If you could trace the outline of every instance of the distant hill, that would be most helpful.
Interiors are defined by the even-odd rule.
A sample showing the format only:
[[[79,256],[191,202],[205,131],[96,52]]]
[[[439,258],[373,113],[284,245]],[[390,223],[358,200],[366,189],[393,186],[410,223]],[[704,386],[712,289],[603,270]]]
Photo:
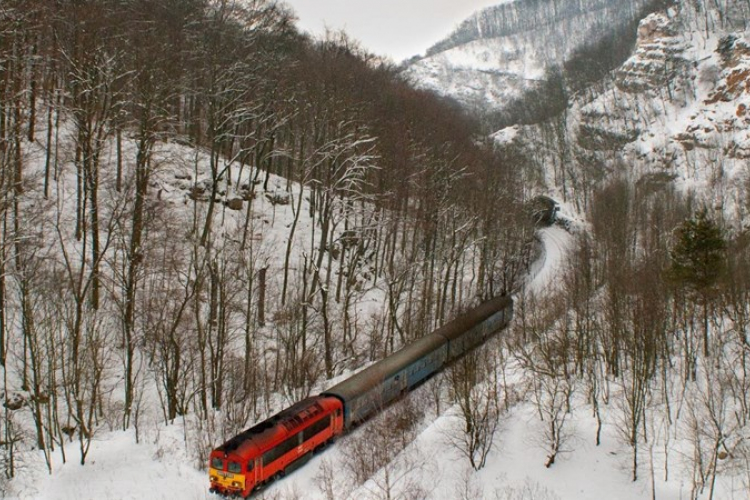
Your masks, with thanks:
[[[565,78],[567,86],[575,88],[597,79],[623,62],[633,49],[637,24],[648,13],[673,3],[665,0],[637,0],[626,2],[618,0],[518,0],[482,10],[460,24],[454,32],[428,50],[426,56],[411,61],[404,73],[418,86],[454,98],[469,108],[481,110],[495,129],[513,123],[536,122],[559,110],[566,102],[561,76]],[[545,95],[545,104],[541,105],[534,95]],[[554,103],[549,96],[556,96]]]

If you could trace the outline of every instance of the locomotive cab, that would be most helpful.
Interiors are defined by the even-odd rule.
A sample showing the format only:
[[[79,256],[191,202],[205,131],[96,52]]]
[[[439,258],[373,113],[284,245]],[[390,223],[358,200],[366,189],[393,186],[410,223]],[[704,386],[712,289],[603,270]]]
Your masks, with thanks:
[[[257,482],[256,465],[256,460],[251,460],[246,463],[241,457],[225,453],[214,451],[209,458],[209,464],[210,492],[228,496],[247,496],[254,488]]]
[[[343,429],[343,404],[338,398],[310,397],[240,433],[212,451],[209,457],[209,466],[210,492],[226,496],[238,496],[247,497],[256,489],[284,475],[300,465],[302,461],[334,439]]]

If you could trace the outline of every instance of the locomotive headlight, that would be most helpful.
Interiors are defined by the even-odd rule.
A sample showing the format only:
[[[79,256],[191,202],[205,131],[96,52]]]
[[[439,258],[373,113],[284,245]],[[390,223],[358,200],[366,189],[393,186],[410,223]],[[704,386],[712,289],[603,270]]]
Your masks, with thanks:
[[[238,487],[240,486],[239,482],[235,481],[233,481],[232,484],[233,487]]]
[[[215,476],[210,476],[210,481],[213,482],[217,482],[218,480],[219,479]]]

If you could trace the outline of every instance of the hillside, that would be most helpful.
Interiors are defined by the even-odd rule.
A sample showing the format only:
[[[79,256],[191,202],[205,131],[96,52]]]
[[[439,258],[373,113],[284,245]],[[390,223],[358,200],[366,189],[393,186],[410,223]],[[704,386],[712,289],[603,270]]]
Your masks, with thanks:
[[[750,2],[746,0],[657,2],[507,1],[471,19],[407,71],[408,78],[484,112],[478,119],[454,102],[408,86],[401,72],[361,51],[343,35],[315,41],[296,33],[291,13],[273,2],[94,0],[74,5],[9,0],[0,6],[0,215],[0,363],[4,381],[0,449],[2,495],[27,499],[211,499],[205,470],[208,451],[236,432],[392,352],[488,296],[515,290],[515,322],[502,334],[338,442],[300,470],[258,494],[263,499],[681,500],[746,499],[750,490],[750,258],[749,217]],[[535,233],[526,200],[547,195],[560,202],[558,223]],[[482,133],[495,124],[508,125],[488,138]]]
[[[408,62],[404,74],[419,87],[429,89],[453,98],[486,116],[495,127],[522,122],[534,122],[559,111],[566,101],[559,79],[563,77],[588,82],[594,81],[619,65],[629,54],[635,41],[634,34],[638,21],[647,13],[665,5],[662,1],[644,0],[626,2],[607,0],[578,1],[568,0],[545,1],[517,0],[483,10],[461,23],[453,33],[430,49],[425,57]],[[596,58],[596,65],[585,63]]]
[[[749,194],[747,159],[747,29],[748,3],[677,2],[673,7],[646,16],[639,24],[634,53],[603,79],[583,89],[568,81],[568,106],[552,118],[535,125],[508,127],[494,134],[499,146],[528,166],[527,182],[555,198],[586,223],[578,227],[571,265],[563,280],[565,288],[542,313],[530,309],[527,321],[539,321],[530,331],[542,337],[529,348],[518,346],[529,377],[542,381],[548,404],[554,409],[556,395],[581,391],[581,383],[591,398],[587,406],[599,425],[617,425],[634,483],[646,480],[651,498],[744,498],[750,489],[746,471],[748,426],[746,397],[748,385],[747,328],[750,274],[747,241]],[[553,375],[543,372],[551,358],[566,367]],[[621,412],[619,418],[599,420],[601,410]],[[679,480],[681,493],[659,489]],[[703,261],[689,253],[700,248]]]
[[[525,404],[536,409],[550,472],[539,470],[534,479],[551,491],[537,493],[540,497],[597,498],[595,477],[581,482],[579,492],[572,493],[550,480],[571,462],[577,463],[580,448],[616,446],[620,474],[605,479],[625,498],[745,498],[750,490],[746,466],[748,458],[748,319],[750,315],[750,266],[748,246],[750,176],[747,166],[748,51],[750,6],[747,2],[678,1],[644,16],[631,28],[632,50],[611,67],[601,55],[611,46],[590,47],[587,56],[559,64],[555,89],[532,93],[534,102],[519,101],[547,112],[528,120],[490,111],[487,126],[498,125],[493,136],[505,156],[524,170],[526,188],[556,198],[562,205],[563,225],[573,233],[569,265],[558,278],[560,289],[542,298],[530,298],[517,317],[515,333],[521,340],[508,339],[508,349],[530,387]],[[520,56],[505,57],[508,45],[482,41],[469,29],[466,45],[455,35],[435,51],[435,67],[421,74],[438,92],[456,95],[469,107],[482,108],[465,96],[500,100],[483,105],[508,107],[509,94],[497,94],[484,77],[471,75],[487,61],[522,67]],[[638,492],[624,492],[617,478],[628,474]],[[577,78],[588,65],[595,78]],[[414,67],[424,70],[426,63],[417,61]],[[442,70],[447,78],[432,78]],[[480,60],[472,56],[487,51]]]
[[[497,135],[530,145],[538,166],[544,165],[548,176],[543,182],[558,189],[560,197],[571,200],[581,212],[586,210],[592,191],[604,180],[621,174],[641,184],[652,184],[651,189],[673,186],[683,193],[690,193],[716,210],[729,225],[740,228],[748,224],[747,174],[748,122],[746,116],[747,107],[748,39],[742,29],[744,12],[738,4],[726,14],[704,13],[681,4],[674,9],[650,15],[639,24],[637,44],[633,55],[601,82],[573,95],[569,106],[562,115],[539,126],[509,129]],[[705,15],[709,15],[710,29],[706,29]],[[553,147],[551,143],[566,144],[565,148]]]
[[[93,0],[70,3],[22,0],[0,4],[0,367],[4,408],[0,422],[0,487],[6,496],[51,497],[72,477],[70,496],[133,497],[145,492],[138,482],[152,452],[162,473],[200,477],[210,448],[285,405],[322,389],[340,376],[392,352],[482,300],[518,287],[530,254],[533,223],[523,210],[524,199],[517,173],[497,155],[490,141],[479,139],[479,122],[454,104],[406,85],[395,69],[358,49],[344,34],[314,41],[298,33],[285,6],[272,1],[230,2],[207,0]],[[121,478],[108,445],[133,452],[132,476]],[[203,497],[209,486],[196,480],[189,495]]]

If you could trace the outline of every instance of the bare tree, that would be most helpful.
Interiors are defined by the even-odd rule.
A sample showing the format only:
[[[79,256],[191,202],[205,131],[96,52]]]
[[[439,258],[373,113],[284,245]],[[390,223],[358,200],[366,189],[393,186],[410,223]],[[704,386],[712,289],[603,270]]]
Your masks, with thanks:
[[[187,252],[180,242],[168,233],[164,236],[164,244],[154,250],[147,260],[149,267],[146,272],[149,278],[142,294],[142,326],[144,333],[144,342],[149,362],[159,389],[165,421],[169,422],[178,416],[187,413],[189,393],[188,384],[191,378],[191,367],[195,360],[195,339],[189,324],[189,309],[197,292],[197,282],[203,278],[204,268],[199,264],[202,260]]]
[[[425,458],[412,446],[406,449],[416,436],[416,427],[421,417],[421,412],[407,399],[385,410],[366,425],[365,429],[349,437],[343,445],[346,468],[353,478],[354,482],[375,498],[380,498],[389,500],[423,498],[425,494],[419,482],[420,472],[425,465]]]
[[[547,451],[545,466],[550,468],[555,462],[559,453],[567,451],[565,447],[571,436],[568,426],[570,415],[573,409],[572,399],[578,384],[575,371],[576,341],[571,332],[571,325],[574,321],[571,311],[567,311],[567,304],[564,297],[552,293],[538,298],[532,294],[524,298],[518,311],[520,336],[512,339],[511,348],[513,355],[528,374],[529,390],[533,397],[537,412],[542,423],[542,445]]]
[[[722,471],[743,470],[745,457],[741,443],[746,440],[744,419],[738,418],[737,410],[741,409],[733,384],[736,379],[736,367],[732,362],[734,351],[721,341],[712,342],[717,363],[706,360],[699,364],[699,382],[694,384],[687,395],[688,422],[690,433],[688,437],[693,447],[693,492],[694,496],[708,488],[708,498],[712,500],[716,494],[716,480]]]
[[[447,376],[452,399],[459,409],[458,417],[462,428],[447,436],[450,443],[466,457],[474,471],[483,468],[492,448],[501,417],[501,410],[498,374],[498,365],[494,356],[496,352],[490,352],[489,348],[482,346],[468,353],[451,367]]]

